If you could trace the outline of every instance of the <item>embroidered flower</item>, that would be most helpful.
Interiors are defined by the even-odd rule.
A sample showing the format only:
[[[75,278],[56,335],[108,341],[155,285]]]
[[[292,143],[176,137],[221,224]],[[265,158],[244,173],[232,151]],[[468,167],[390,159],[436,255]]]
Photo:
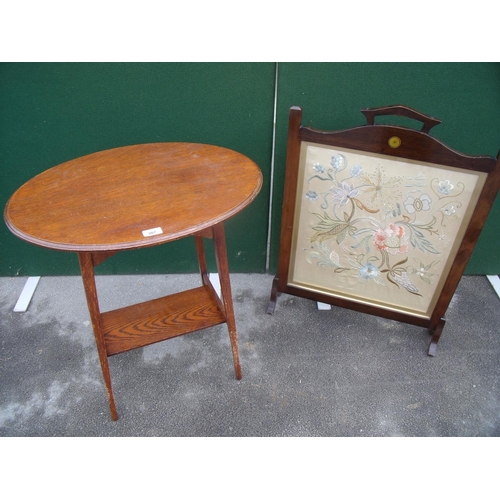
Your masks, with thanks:
[[[381,286],[385,286],[384,281],[380,278],[383,278],[383,275],[378,267],[372,262],[362,263],[362,256],[358,255],[357,257],[352,253],[350,259],[348,256],[347,260],[353,272],[355,277],[357,277],[358,281],[364,284],[370,281],[376,284]]]
[[[377,277],[380,273],[379,268],[372,263],[368,263],[360,267],[359,272],[361,278],[366,279],[376,279]]]
[[[422,194],[418,197],[408,196],[404,203],[404,206],[407,212],[411,214],[422,211],[426,211],[430,209],[430,205],[432,200],[428,194]]]
[[[408,236],[405,235],[405,230],[403,226],[391,223],[385,229],[376,231],[373,238],[373,242],[378,250],[385,250],[394,256],[398,253],[406,253],[408,250]]]
[[[324,173],[324,169],[325,170],[323,165],[319,163],[314,163],[313,168],[316,172],[323,173]]]
[[[456,210],[454,206],[452,205],[447,206],[449,207],[444,208],[443,212],[444,212],[446,216],[450,216],[456,213]]]
[[[346,160],[344,156],[340,154],[337,154],[331,157],[331,166],[337,170],[338,171],[345,169],[346,165]]]
[[[351,177],[357,177],[362,173],[363,169],[363,168],[361,165],[357,164],[355,164],[350,170]]]
[[[354,185],[349,185],[344,182],[338,182],[337,187],[333,187],[329,190],[334,194],[332,200],[335,204],[339,204],[341,207],[346,205],[350,199],[356,197],[360,192],[352,186]]]
[[[449,195],[455,186],[448,180],[443,180],[445,181],[440,181],[438,184],[437,190],[440,194],[445,195]]]
[[[431,272],[432,268],[439,263],[439,261],[435,261],[430,264],[426,265],[420,261],[413,259],[418,263],[418,267],[410,266],[408,267],[408,271],[413,274],[419,277],[420,279],[429,284],[431,283],[431,278],[437,275],[437,273]]]
[[[318,194],[314,191],[308,191],[305,195],[306,198],[310,201],[315,201],[319,199],[319,198]]]
[[[363,190],[369,197],[368,204],[374,207],[377,207],[381,205],[387,209],[393,209],[395,204],[400,196],[399,186],[403,178],[394,176],[384,180],[383,168],[378,167],[376,173],[369,175],[362,175],[361,177],[365,183]]]

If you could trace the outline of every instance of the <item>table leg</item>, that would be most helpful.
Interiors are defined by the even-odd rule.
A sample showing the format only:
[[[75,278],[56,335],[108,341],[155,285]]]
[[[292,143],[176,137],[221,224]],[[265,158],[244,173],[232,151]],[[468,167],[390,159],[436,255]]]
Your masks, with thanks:
[[[209,286],[210,282],[207,267],[204,244],[204,238],[208,238],[213,239],[213,234],[211,228],[210,229],[200,233],[194,235],[196,247],[200,273],[203,286],[204,285]]]
[[[212,227],[213,231],[214,246],[217,265],[221,289],[222,301],[224,305],[227,325],[229,333],[236,377],[239,381],[242,377],[241,368],[239,358],[237,336],[232,299],[226,243],[223,222]]]
[[[118,417],[112,391],[111,380],[106,347],[103,334],[101,318],[99,307],[94,271],[94,261],[91,253],[83,252],[78,254],[79,262],[90,315],[96,342],[98,353],[109,402],[112,419],[116,421]]]

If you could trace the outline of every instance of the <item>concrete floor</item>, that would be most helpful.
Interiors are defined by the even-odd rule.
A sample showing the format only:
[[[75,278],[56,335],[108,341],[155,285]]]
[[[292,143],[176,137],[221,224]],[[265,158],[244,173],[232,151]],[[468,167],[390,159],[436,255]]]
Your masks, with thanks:
[[[0,436],[446,436],[500,436],[500,300],[485,276],[464,276],[447,313],[448,320],[434,359],[426,355],[430,337],[425,329],[336,308],[320,312],[314,302],[282,294],[274,315],[265,314],[273,276],[236,274],[231,276],[243,377],[240,381],[235,380],[227,328],[223,325],[115,356],[109,360],[119,421],[111,420],[100,368],[80,277],[42,277],[26,313],[12,312],[27,278],[0,278],[1,335],[0,368]],[[98,276],[98,286],[102,311],[165,295],[200,284],[197,275],[137,276]]]

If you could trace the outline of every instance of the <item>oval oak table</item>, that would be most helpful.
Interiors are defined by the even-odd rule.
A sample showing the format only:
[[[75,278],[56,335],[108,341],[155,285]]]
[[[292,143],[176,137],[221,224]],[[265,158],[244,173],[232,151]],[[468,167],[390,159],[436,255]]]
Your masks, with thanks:
[[[113,421],[118,419],[107,357],[226,322],[229,331],[236,378],[240,379],[241,375],[223,221],[236,214],[252,202],[262,187],[262,174],[257,165],[243,154],[221,147],[191,143],[153,143],[121,147],[91,154],[58,165],[34,177],[15,192],[6,205],[4,216],[8,228],[18,237],[33,244],[53,249],[77,253],[101,366]],[[107,312],[100,313],[94,268],[117,252],[161,244],[192,235],[195,240],[201,278],[200,287],[146,302]],[[205,257],[204,238],[212,238],[220,282],[220,298],[210,282]]]

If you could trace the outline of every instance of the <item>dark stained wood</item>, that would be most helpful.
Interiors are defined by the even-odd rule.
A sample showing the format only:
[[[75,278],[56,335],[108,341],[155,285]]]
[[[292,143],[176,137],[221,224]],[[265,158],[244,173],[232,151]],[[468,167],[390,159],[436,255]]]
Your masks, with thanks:
[[[301,132],[302,108],[295,106],[290,108],[287,145],[286,165],[280,234],[280,251],[278,265],[278,271],[273,281],[270,299],[267,312],[271,315],[274,311],[276,306],[277,298],[281,292],[284,292],[287,286],[292,243],[293,223],[295,210],[299,163],[301,138]]]
[[[367,125],[339,131],[323,131],[301,126],[302,110],[298,107],[290,108],[285,179],[282,214],[278,271],[273,281],[267,312],[271,314],[275,311],[277,300],[281,292],[350,309],[394,320],[428,328],[432,336],[428,352],[428,356],[434,356],[446,321],[445,314],[465,269],[500,187],[500,157],[495,158],[488,156],[468,156],[454,150],[429,135],[428,131],[441,121],[404,106],[398,105],[361,110],[367,119]],[[316,292],[295,287],[289,285],[289,271],[292,247],[292,240],[300,149],[302,141],[386,155],[487,173],[488,177],[436,304],[429,318],[417,316]],[[375,124],[375,117],[381,115],[396,115],[415,119],[423,122],[422,131],[401,127]],[[402,140],[400,146],[394,149],[389,146],[389,138],[396,136]]]
[[[367,125],[375,125],[375,118],[378,116],[401,116],[417,120],[423,123],[421,130],[423,132],[428,133],[431,128],[441,123],[441,120],[428,116],[418,111],[403,105],[390,105],[392,106],[387,106],[375,108],[366,108],[361,110],[367,119]]]
[[[430,330],[436,329],[444,317],[445,313],[473,252],[474,248],[488,216],[500,188],[500,154],[494,169],[488,176],[473,214],[461,243],[449,274],[430,320]],[[440,335],[436,337],[436,344]]]
[[[301,141],[304,141],[347,148],[362,151],[419,161],[490,173],[494,170],[496,162],[494,158],[487,156],[469,156],[459,153],[448,147],[436,139],[422,132],[402,127],[386,125],[377,125],[371,126],[366,125],[355,128],[336,132],[324,132],[301,126],[300,133]],[[401,137],[401,146],[396,149],[389,147],[388,140],[393,136]]]
[[[439,340],[446,322],[446,318],[440,318],[440,319],[435,326],[433,325],[429,328],[429,332],[432,336],[430,345],[428,351],[428,355],[432,357],[435,356],[437,348],[437,344]]]
[[[278,271],[278,276],[284,277],[288,274],[289,257],[291,250],[293,221],[295,210],[295,196],[298,179],[298,173],[301,137],[300,135],[301,129],[300,129],[302,113],[301,109],[297,107],[291,107],[290,112],[287,149],[287,164],[284,187],[284,191],[282,209],[282,219],[280,231],[280,255],[283,250],[283,255],[288,255],[288,258],[279,258]]]
[[[278,298],[281,294],[280,288],[283,289],[283,287],[280,287],[279,282],[279,275],[277,274],[274,278],[272,284],[270,299],[268,303],[267,314],[273,314],[276,308]]]
[[[36,245],[77,253],[112,418],[117,421],[118,415],[113,395],[108,357],[117,354],[223,323],[227,323],[236,379],[242,378],[232,300],[223,221],[236,214],[252,202],[262,187],[262,174],[257,165],[242,154],[216,146],[186,143],[154,143],[123,147],[96,153],[64,163],[37,176],[16,191],[7,204],[4,215],[7,226],[18,237]],[[184,237],[194,235],[201,277],[201,286],[162,298],[103,313],[100,312],[94,268],[119,251],[156,245]],[[221,289],[220,298],[209,279],[204,248],[204,238],[213,239]],[[151,236],[142,232],[161,227]]]

